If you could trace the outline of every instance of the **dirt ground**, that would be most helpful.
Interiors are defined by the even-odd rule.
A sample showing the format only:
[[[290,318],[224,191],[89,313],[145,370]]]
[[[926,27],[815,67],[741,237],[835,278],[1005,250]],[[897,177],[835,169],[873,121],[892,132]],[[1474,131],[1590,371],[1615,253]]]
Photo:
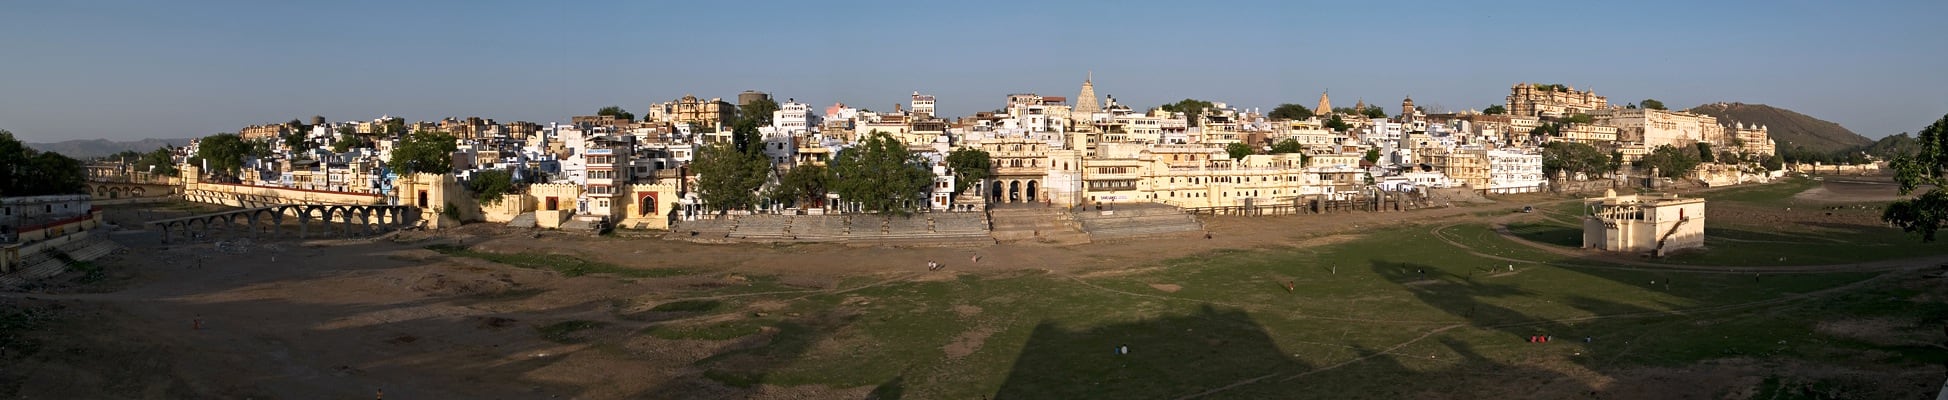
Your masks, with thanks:
[[[716,245],[647,238],[618,239],[531,232],[484,224],[438,233],[411,232],[389,240],[263,241],[220,248],[212,243],[163,245],[138,222],[196,213],[194,208],[111,208],[106,217],[125,229],[110,236],[130,249],[99,261],[109,273],[104,281],[75,285],[70,275],[27,292],[0,295],[6,309],[20,310],[3,322],[29,324],[31,335],[0,339],[0,392],[13,391],[21,398],[244,398],[267,399],[368,398],[382,393],[390,398],[626,398],[678,385],[688,393],[721,392],[721,397],[762,399],[863,398],[871,388],[789,387],[728,388],[698,378],[692,364],[728,349],[764,345],[770,332],[724,341],[662,339],[648,336],[606,341],[609,351],[578,351],[593,345],[576,337],[626,336],[659,320],[644,295],[736,285],[749,276],[775,276],[781,285],[808,293],[837,292],[842,280],[894,281],[919,276],[931,260],[957,273],[1004,273],[1026,269],[1078,274],[1101,273],[1222,249],[1256,249],[1321,245],[1362,232],[1394,225],[1441,224],[1484,219],[1476,213],[1556,200],[1539,195],[1501,200],[1495,204],[1389,213],[1355,213],[1330,216],[1214,217],[1205,220],[1212,237],[1125,240],[1064,247],[1013,243],[970,248],[857,247],[836,244]],[[423,247],[449,241],[483,252],[564,254],[637,268],[681,268],[705,273],[670,278],[564,277],[552,272],[508,267],[472,258],[448,257]],[[568,333],[554,340],[535,334],[538,326],[582,320],[599,322],[599,328]],[[977,331],[946,349],[951,354],[971,354],[988,335]],[[954,311],[968,315],[998,312],[971,306]],[[1857,329],[1856,324],[1837,323],[1832,329]]]

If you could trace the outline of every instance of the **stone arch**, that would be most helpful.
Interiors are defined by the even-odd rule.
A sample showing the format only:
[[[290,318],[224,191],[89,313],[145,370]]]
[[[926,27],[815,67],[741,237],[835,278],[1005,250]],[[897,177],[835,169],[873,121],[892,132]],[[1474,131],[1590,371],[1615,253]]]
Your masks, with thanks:
[[[1026,194],[1024,198],[1027,202],[1036,202],[1042,198],[1037,194],[1039,187],[1038,180],[1029,180],[1026,186]]]
[[[1021,197],[1021,183],[1018,179],[1014,181],[1010,181],[1009,185],[1007,202],[1012,203],[1019,202]]]

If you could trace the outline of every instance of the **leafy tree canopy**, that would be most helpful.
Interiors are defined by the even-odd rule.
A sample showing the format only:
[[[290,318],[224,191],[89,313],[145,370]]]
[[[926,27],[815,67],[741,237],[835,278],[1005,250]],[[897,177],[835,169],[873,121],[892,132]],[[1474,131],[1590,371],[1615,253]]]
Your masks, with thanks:
[[[1483,113],[1489,115],[1499,115],[1507,113],[1507,109],[1503,105],[1498,104],[1489,106],[1482,110]]]
[[[85,175],[80,161],[55,152],[42,152],[31,149],[15,138],[11,132],[0,129],[0,196],[28,196],[85,193]]]
[[[1199,117],[1205,109],[1215,107],[1212,102],[1187,98],[1174,103],[1161,105],[1158,108],[1165,111],[1174,112],[1181,112],[1185,114],[1187,118],[1187,122],[1189,126],[1198,126],[1199,122]]]
[[[206,164],[209,170],[202,173],[209,174],[234,175],[241,167],[244,157],[251,155],[254,146],[242,139],[239,135],[228,133],[220,133],[202,138],[198,142],[196,155],[192,161],[196,164]]]
[[[1884,209],[1882,219],[1902,228],[1906,232],[1919,234],[1923,241],[1933,241],[1944,222],[1948,222],[1948,191],[1944,191],[1948,184],[1948,116],[1944,116],[1920,131],[1918,138],[1919,147],[1914,154],[1899,156],[1890,162],[1890,168],[1894,170],[1901,195],[1906,196],[1923,187],[1928,187],[1927,192],[1915,197],[1893,202]]]
[[[1271,147],[1271,153],[1277,154],[1301,153],[1303,150],[1303,146],[1295,139],[1291,138],[1287,138],[1274,143]]]
[[[1377,163],[1381,156],[1381,154],[1378,148],[1369,148],[1364,155],[1364,160],[1370,163]]]
[[[1225,150],[1232,160],[1240,160],[1254,153],[1254,151],[1250,145],[1240,142],[1236,142],[1225,145]]]
[[[1693,149],[1683,149],[1670,145],[1660,145],[1638,162],[1638,166],[1645,169],[1657,168],[1659,176],[1676,179],[1683,177],[1692,171],[1700,162],[1698,152]]]
[[[1289,103],[1276,106],[1267,117],[1273,120],[1303,120],[1311,118],[1314,114],[1311,110],[1302,105]]]
[[[1645,99],[1639,103],[1642,108],[1646,109],[1663,110],[1667,110],[1666,106],[1660,101],[1653,99]]]
[[[1572,174],[1581,173],[1587,175],[1596,175],[1610,170],[1612,156],[1604,153],[1590,145],[1582,143],[1561,141],[1552,141],[1541,146],[1541,151],[1543,158],[1543,167],[1545,174],[1555,176],[1559,173]]]
[[[803,208],[820,203],[825,199],[830,187],[830,173],[825,167],[814,165],[802,165],[793,168],[781,177],[778,184],[772,188],[768,195],[773,201],[783,204],[793,205]]]
[[[451,172],[452,168],[452,153],[457,150],[457,141],[451,134],[435,131],[422,131],[408,134],[392,151],[389,167],[401,175],[420,172],[441,174]]]
[[[756,99],[740,106],[738,109],[739,119],[751,121],[757,126],[768,126],[772,124],[773,113],[780,108],[777,102],[767,97]]]
[[[628,112],[619,106],[612,105],[612,106],[603,107],[597,111],[596,115],[601,116],[611,116],[616,118],[630,121],[634,121],[634,115]]]
[[[903,213],[927,204],[928,191],[932,184],[932,175],[922,158],[908,152],[903,144],[889,134],[875,131],[864,141],[852,147],[841,150],[831,164],[833,189],[846,201],[856,203],[864,210],[888,213]]]
[[[974,184],[988,177],[992,166],[990,155],[985,151],[973,148],[961,148],[949,153],[945,160],[950,171],[954,174],[955,180],[954,194],[958,195]]]
[[[511,172],[504,169],[486,169],[473,174],[467,184],[467,188],[474,193],[480,204],[500,204],[504,195],[517,192],[519,188],[512,178]]]

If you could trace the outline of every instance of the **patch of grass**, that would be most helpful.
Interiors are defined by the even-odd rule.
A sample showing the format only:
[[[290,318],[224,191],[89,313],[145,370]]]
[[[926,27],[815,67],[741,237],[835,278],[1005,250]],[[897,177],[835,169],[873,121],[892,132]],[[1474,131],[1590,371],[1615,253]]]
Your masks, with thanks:
[[[658,325],[643,332],[654,337],[675,340],[725,340],[738,338],[758,333],[762,328],[771,324],[770,322],[754,320],[741,320],[729,322],[705,325]]]
[[[1721,190],[1705,193],[1700,196],[1710,201],[1721,201],[1768,205],[1785,205],[1795,203],[1793,196],[1806,190],[1819,186],[1821,182],[1801,177],[1789,177],[1780,182]]]
[[[106,278],[105,270],[103,266],[92,262],[82,261],[77,261],[68,265],[70,269],[83,273],[81,277],[77,278],[76,282],[85,284],[99,282]]]
[[[650,311],[681,312],[704,312],[716,310],[722,306],[722,302],[714,300],[689,300],[687,301],[679,301],[659,304],[651,308]]]
[[[1549,222],[1527,222],[1523,223],[1511,223],[1507,225],[1510,232],[1519,237],[1532,241],[1576,248],[1582,246],[1583,234],[1580,228],[1575,228]]]
[[[570,320],[543,326],[537,326],[536,330],[538,334],[547,340],[559,343],[574,343],[582,340],[573,336],[575,332],[598,328],[608,325],[602,322],[579,320]]]
[[[424,248],[447,255],[474,258],[525,268],[556,271],[564,276],[573,277],[591,274],[606,274],[638,278],[651,278],[689,275],[690,271],[674,268],[655,268],[649,269],[629,268],[601,262],[584,260],[574,256],[530,253],[517,253],[509,254],[484,252],[472,250],[466,247],[447,244],[433,244]]]
[[[704,371],[703,376],[706,378],[723,384],[727,386],[742,388],[750,388],[762,382],[763,376],[759,374],[712,369]]]

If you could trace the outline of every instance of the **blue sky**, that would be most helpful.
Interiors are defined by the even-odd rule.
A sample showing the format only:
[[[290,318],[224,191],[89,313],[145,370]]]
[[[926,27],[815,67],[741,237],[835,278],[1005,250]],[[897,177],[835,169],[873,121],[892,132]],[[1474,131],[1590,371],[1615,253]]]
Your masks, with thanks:
[[[632,111],[689,94],[729,98],[747,88],[822,106],[836,102],[884,110],[916,90],[939,96],[940,113],[958,116],[998,108],[1008,92],[1074,96],[1084,75],[1093,70],[1098,91],[1140,109],[1188,97],[1266,109],[1287,101],[1311,106],[1329,88],[1337,105],[1363,99],[1395,111],[1405,95],[1434,110],[1460,110],[1500,103],[1514,82],[1546,82],[1594,89],[1619,104],[1653,97],[1677,108],[1718,101],[1772,104],[1833,121],[1871,138],[1918,129],[1948,113],[1948,27],[1933,19],[1948,14],[1948,2],[1430,2],[1190,2],[1108,1],[848,2],[683,1],[551,2],[455,1],[42,1],[0,5],[0,126],[29,142],[95,138],[193,137],[318,114],[338,121],[398,114],[414,121],[477,115],[498,120],[561,121],[614,103]]]

